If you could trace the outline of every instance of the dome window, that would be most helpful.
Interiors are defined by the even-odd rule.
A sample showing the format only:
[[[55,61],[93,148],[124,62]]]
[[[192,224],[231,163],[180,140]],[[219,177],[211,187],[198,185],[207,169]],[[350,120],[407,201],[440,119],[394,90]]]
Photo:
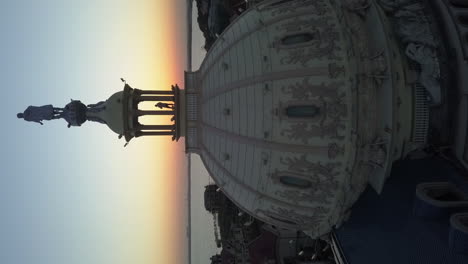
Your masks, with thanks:
[[[311,182],[305,179],[293,176],[280,176],[279,179],[280,182],[285,185],[298,188],[307,188],[311,187]]]
[[[284,45],[289,46],[287,45],[292,45],[304,43],[311,41],[315,39],[315,34],[309,33],[299,33],[301,34],[296,34],[287,36],[281,39],[281,44]]]
[[[317,106],[311,105],[300,105],[296,106],[290,106],[286,108],[286,114],[288,117],[299,118],[312,118],[318,115],[319,113],[319,109]]]

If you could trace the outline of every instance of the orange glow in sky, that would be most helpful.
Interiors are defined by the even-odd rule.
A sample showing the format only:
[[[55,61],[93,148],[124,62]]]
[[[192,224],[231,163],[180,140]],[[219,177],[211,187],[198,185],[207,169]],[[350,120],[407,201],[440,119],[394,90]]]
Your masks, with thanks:
[[[186,167],[183,138],[178,143],[172,142],[170,137],[160,137],[158,138],[142,138],[133,140],[144,141],[144,154],[145,166],[143,174],[147,176],[148,188],[153,189],[149,197],[139,197],[142,201],[144,210],[148,210],[147,221],[142,221],[148,231],[146,239],[142,237],[142,241],[150,241],[151,246],[143,245],[148,251],[145,263],[186,263],[186,210],[184,206],[186,197]],[[167,90],[171,89],[171,85],[178,84],[183,90],[183,75],[186,65],[186,32],[185,3],[173,1],[148,1],[145,2],[145,13],[132,13],[133,20],[145,20],[139,24],[146,25],[133,34],[138,35],[138,42],[144,36],[144,43],[135,43],[135,38],[130,37],[125,40],[134,51],[128,63],[139,64],[132,67],[133,72],[129,73],[133,79],[138,80],[138,87],[129,83],[136,88],[144,89]],[[152,122],[169,123],[169,118],[148,118],[143,120],[143,123]],[[142,108],[148,108],[150,105],[143,105]],[[134,61],[134,57],[140,58]]]
[[[171,141],[170,137],[154,139],[144,139],[149,147],[147,154],[156,158],[154,164],[148,164],[148,169],[156,174],[154,185],[156,192],[155,196],[156,202],[155,207],[159,209],[155,210],[157,220],[156,227],[156,246],[160,248],[158,254],[155,258],[159,260],[155,263],[185,263],[186,245],[185,238],[186,226],[184,202],[186,198],[186,167],[183,143],[183,139],[177,144]],[[185,37],[186,33],[185,6],[173,1],[152,1],[157,12],[152,16],[148,16],[148,28],[144,30],[148,39],[141,51],[145,53],[147,59],[144,76],[148,84],[144,86],[153,89],[170,89],[171,85],[177,84],[183,89],[183,74],[186,64],[186,41]]]

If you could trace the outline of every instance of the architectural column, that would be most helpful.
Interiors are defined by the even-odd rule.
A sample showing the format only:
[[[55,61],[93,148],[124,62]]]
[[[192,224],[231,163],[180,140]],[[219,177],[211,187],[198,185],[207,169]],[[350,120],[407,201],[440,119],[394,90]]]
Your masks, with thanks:
[[[144,90],[134,88],[134,93],[135,95],[152,94],[169,95],[174,95],[174,91],[172,90]]]
[[[171,130],[175,129],[175,125],[145,125],[140,124],[137,128],[140,130]]]
[[[147,94],[151,94],[168,95],[174,95],[174,92],[171,90],[141,90],[140,94],[143,95]]]
[[[136,112],[138,116],[147,115],[174,115],[175,112],[171,110],[161,110],[157,111],[151,110],[137,110]]]
[[[172,131],[140,131],[136,133],[136,136],[152,136],[169,135],[174,135],[174,132]]]
[[[139,102],[146,101],[169,101],[173,102],[175,98],[173,97],[175,96],[140,96],[135,99]]]

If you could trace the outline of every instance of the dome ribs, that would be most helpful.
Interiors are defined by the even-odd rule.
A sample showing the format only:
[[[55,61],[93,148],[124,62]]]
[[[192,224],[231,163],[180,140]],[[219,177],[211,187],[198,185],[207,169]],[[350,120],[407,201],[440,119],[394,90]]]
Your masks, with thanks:
[[[217,160],[207,148],[204,144],[200,144],[200,148],[203,154],[201,157],[204,164],[210,174],[213,178],[217,185],[221,187],[224,193],[233,201],[239,200],[230,198],[234,194],[228,191],[233,189],[229,186],[233,184],[242,186],[246,190],[263,198],[260,199],[264,199],[271,200],[275,204],[296,208],[304,210],[309,210],[312,208],[309,206],[304,206],[296,204],[289,203],[270,196],[266,196],[262,193],[255,189],[250,185],[246,184],[230,172]],[[225,175],[223,178],[229,179],[229,183],[221,179],[220,174]],[[216,169],[220,170],[223,173],[212,174]],[[218,168],[214,168],[215,165]],[[250,209],[245,211],[251,211]]]
[[[225,137],[232,141],[242,144],[254,145],[258,147],[286,152],[303,153],[314,154],[312,155],[329,156],[329,150],[331,143],[323,146],[313,146],[290,144],[277,142],[267,141],[263,139],[256,138],[244,136],[236,134],[214,127],[209,124],[202,122],[201,125],[204,133],[213,134]]]
[[[204,94],[202,99],[202,103],[204,103],[219,95],[239,88],[266,82],[285,79],[305,77],[311,77],[315,76],[320,77],[325,75],[326,77],[329,73],[329,66],[316,66],[307,68],[264,73],[264,74],[259,75],[247,78],[243,80],[235,81],[231,83],[223,85],[214,89],[213,88],[213,92]]]

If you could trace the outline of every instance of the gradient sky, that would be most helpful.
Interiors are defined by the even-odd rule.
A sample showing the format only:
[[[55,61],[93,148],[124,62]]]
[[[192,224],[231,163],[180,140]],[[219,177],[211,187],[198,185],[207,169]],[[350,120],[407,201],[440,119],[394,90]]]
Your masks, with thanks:
[[[135,88],[148,89],[169,89],[171,84],[178,83],[183,87],[186,48],[185,0],[83,0],[79,1],[63,0],[17,0],[2,2],[0,17],[1,38],[0,47],[2,91],[3,102],[0,113],[2,122],[0,134],[2,139],[0,185],[0,264],[55,264],[110,263],[114,264],[143,263],[186,263],[185,230],[185,176],[186,170],[183,140],[176,145],[167,138],[141,138],[134,140],[124,149],[124,143],[104,125],[88,122],[79,128],[67,128],[64,120],[45,122],[44,126],[16,119],[16,114],[30,105],[52,104],[62,107],[73,98],[88,104],[103,100],[124,87],[118,78],[123,77]]]
[[[192,236],[191,246],[192,250],[192,264],[204,264],[211,263],[209,258],[220,251],[215,245],[214,233],[213,216],[205,211],[203,197],[206,184],[214,183],[211,179],[199,156],[194,154],[190,156],[192,165],[191,168],[191,196],[192,200],[191,209],[191,216],[192,228],[191,232]],[[197,23],[197,15],[196,4],[194,3],[192,14],[192,66],[194,71],[198,69],[202,62],[207,52],[203,48],[205,41]],[[199,242],[203,240],[203,244]]]

